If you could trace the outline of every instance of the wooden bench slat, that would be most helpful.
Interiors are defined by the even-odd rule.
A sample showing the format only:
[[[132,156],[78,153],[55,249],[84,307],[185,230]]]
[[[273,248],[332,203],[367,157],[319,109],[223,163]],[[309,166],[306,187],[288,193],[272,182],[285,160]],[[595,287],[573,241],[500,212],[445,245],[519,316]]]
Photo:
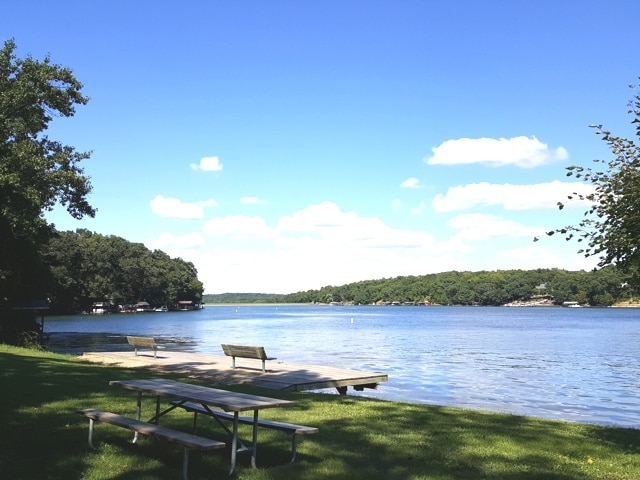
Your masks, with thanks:
[[[154,358],[156,358],[158,349],[165,348],[162,346],[157,344],[154,338],[152,337],[126,336],[127,341],[130,345],[134,347],[135,353],[137,356],[139,348],[145,348],[152,349],[154,353]]]
[[[224,354],[232,357],[232,368],[235,368],[235,357],[257,359],[262,361],[262,371],[265,372],[265,360],[276,360],[276,357],[268,357],[265,351],[264,347],[258,346],[234,345],[226,344],[221,344]]]
[[[297,440],[299,435],[305,435],[314,434],[319,432],[318,428],[267,420],[258,419],[258,426],[260,427],[282,431],[291,435],[291,456],[290,463],[294,463],[297,455]],[[202,414],[220,419],[230,420],[233,421],[235,415],[217,410],[210,410],[199,404],[191,402],[186,402],[172,401],[174,405],[184,408],[187,411],[194,412],[194,432],[196,431],[197,425],[197,415]],[[251,417],[238,416],[238,423],[247,424],[253,425],[254,419]]]
[[[113,413],[95,409],[85,409],[83,410],[78,410],[77,413],[93,420],[114,425],[134,431],[144,435],[157,437],[172,442],[181,444],[191,449],[210,450],[224,448],[226,443],[215,440],[202,437],[189,433],[176,430]]]
[[[306,435],[318,433],[319,429],[316,427],[305,426],[270,420],[258,419],[258,424],[260,427],[277,430],[296,435]],[[214,416],[228,420],[233,420],[234,415],[229,413],[217,410],[211,410],[211,413],[206,409],[202,405],[190,402],[181,403],[179,402],[171,402],[176,405],[183,408],[188,411],[208,415],[214,414]],[[238,419],[239,423],[253,425],[253,417],[239,416]]]
[[[245,358],[250,358],[264,360],[275,360],[275,357],[267,357],[264,347],[252,346],[236,345],[222,344],[223,352],[228,356],[233,356]]]

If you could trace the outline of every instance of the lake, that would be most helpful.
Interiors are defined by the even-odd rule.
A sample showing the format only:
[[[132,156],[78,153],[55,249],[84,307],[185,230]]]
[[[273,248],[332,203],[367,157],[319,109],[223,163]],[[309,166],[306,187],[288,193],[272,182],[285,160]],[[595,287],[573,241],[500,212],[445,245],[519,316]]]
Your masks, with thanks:
[[[210,306],[200,311],[182,312],[45,317],[45,333],[50,334],[49,350],[65,353],[130,349],[123,335],[153,336],[170,349],[222,355],[221,342],[264,346],[268,354],[283,362],[334,366],[389,374],[389,381],[372,390],[348,394],[412,402],[496,411],[530,416],[636,428],[640,427],[640,309],[533,307],[465,307],[244,305],[240,306]]]

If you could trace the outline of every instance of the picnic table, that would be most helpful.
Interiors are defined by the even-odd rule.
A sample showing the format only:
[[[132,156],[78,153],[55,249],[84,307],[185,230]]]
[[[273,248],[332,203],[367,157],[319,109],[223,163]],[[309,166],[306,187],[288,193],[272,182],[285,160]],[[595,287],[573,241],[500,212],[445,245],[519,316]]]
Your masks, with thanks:
[[[220,409],[233,415],[231,430],[221,423],[231,436],[231,458],[230,475],[234,472],[236,465],[237,453],[244,450],[251,452],[251,467],[257,468],[256,462],[259,419],[259,411],[263,409],[295,405],[292,401],[228,391],[214,388],[195,385],[167,379],[140,379],[136,380],[118,380],[110,381],[109,385],[132,391],[137,393],[137,406],[136,419],[141,420],[142,393],[156,396],[156,406],[155,415],[147,421],[156,425],[160,417],[185,404],[198,404],[206,411],[213,412],[213,409]],[[253,411],[253,425],[251,446],[245,445],[238,437],[239,412]],[[169,399],[169,406],[161,411],[161,398]]]

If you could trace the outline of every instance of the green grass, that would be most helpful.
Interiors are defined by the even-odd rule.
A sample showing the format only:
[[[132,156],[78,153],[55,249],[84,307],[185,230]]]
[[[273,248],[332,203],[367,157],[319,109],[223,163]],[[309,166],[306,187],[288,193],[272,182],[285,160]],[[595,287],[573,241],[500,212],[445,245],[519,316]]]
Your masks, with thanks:
[[[640,430],[606,427],[452,408],[342,396],[301,393],[285,393],[246,387],[227,387],[234,390],[296,400],[296,407],[269,410],[263,417],[320,427],[320,433],[300,441],[297,463],[289,466],[290,441],[283,433],[264,430],[259,435],[258,470],[251,470],[247,456],[239,454],[239,467],[234,478],[246,480],[301,480],[358,479],[367,480],[550,479],[611,480],[640,479]],[[176,445],[143,437],[137,445],[130,444],[131,432],[105,424],[96,425],[94,437],[96,452],[87,447],[88,421],[74,413],[76,409],[93,407],[133,416],[135,412],[135,394],[109,387],[108,380],[159,376],[158,373],[84,363],[73,357],[0,345],[0,477],[9,479],[88,480],[181,479],[182,449]],[[191,480],[228,478],[229,452],[225,451],[191,454],[190,475]],[[163,418],[163,424],[176,428],[190,429],[191,416],[184,411],[175,411]],[[226,441],[224,434],[210,419],[201,418],[199,434]],[[154,402],[146,397],[144,416],[151,416]]]

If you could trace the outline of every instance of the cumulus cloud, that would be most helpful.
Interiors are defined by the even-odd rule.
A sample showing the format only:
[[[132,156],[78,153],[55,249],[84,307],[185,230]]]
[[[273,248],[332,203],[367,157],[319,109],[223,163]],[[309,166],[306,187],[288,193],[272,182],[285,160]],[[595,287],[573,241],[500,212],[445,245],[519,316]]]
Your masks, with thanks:
[[[440,213],[461,210],[465,210],[481,206],[501,206],[506,210],[526,210],[548,208],[557,208],[557,203],[566,201],[575,192],[584,195],[591,193],[595,190],[592,185],[579,182],[569,182],[554,181],[550,182],[530,185],[498,184],[492,184],[485,182],[457,186],[449,188],[446,194],[437,194],[434,198],[432,205],[435,210]],[[567,206],[585,206],[588,202],[575,200]]]
[[[402,182],[400,186],[403,188],[407,188],[412,189],[421,188],[422,186],[419,179],[412,177],[411,177]]]
[[[146,239],[145,244],[149,249],[172,250],[179,249],[177,250],[194,249],[203,246],[205,243],[203,236],[198,232],[192,232],[182,235],[175,235],[165,232],[155,239]]]
[[[150,204],[152,212],[157,215],[164,218],[189,219],[200,219],[204,217],[204,212],[201,204],[197,203],[189,203],[183,202],[177,198],[165,197],[161,195],[158,195],[150,201]],[[211,200],[202,203],[206,205],[215,205],[215,201]]]
[[[532,248],[520,252],[536,252],[536,259],[541,262],[544,256],[554,255],[557,262],[538,263],[563,268],[575,257],[575,245],[568,252],[565,240],[552,238],[546,251],[539,243],[532,247],[532,238],[542,234],[545,228],[528,226],[499,216],[468,213],[451,218],[447,225],[418,226],[417,220],[412,229],[394,227],[375,217],[363,217],[352,211],[345,211],[333,202],[326,201],[305,207],[282,217],[272,226],[262,217],[229,215],[208,220],[201,232],[178,236],[166,234],[144,242],[148,247],[161,249],[171,255],[194,263],[207,293],[241,292],[288,293],[320,288],[327,285],[341,285],[362,280],[388,278],[404,275],[419,275],[454,270],[483,270],[521,268],[530,261],[529,256],[517,257],[517,249]]]
[[[193,170],[212,171],[218,172],[223,170],[223,166],[220,162],[219,158],[216,155],[211,157],[202,157],[198,165],[193,163],[192,162],[191,167]]]
[[[266,224],[265,220],[261,217],[254,216],[254,217],[238,215],[228,215],[225,217],[216,218],[206,221],[202,229],[204,234],[211,237],[228,237],[236,239],[253,239],[257,238],[268,239],[276,237],[273,229]]]
[[[207,199],[209,200],[201,201],[197,202],[197,205],[204,207],[214,207],[218,205],[218,203],[213,199]]]
[[[502,218],[498,216],[479,214],[462,214],[448,221],[449,226],[457,230],[456,239],[463,239],[468,242],[501,237],[522,238],[522,237],[533,238],[534,236],[544,234],[545,228],[526,226],[512,220]]]
[[[455,165],[479,163],[497,167],[511,165],[526,168],[531,168],[568,159],[568,151],[562,147],[551,150],[548,146],[534,137],[519,136],[510,139],[502,138],[463,138],[446,141],[432,149],[432,156],[423,160],[430,165]]]
[[[291,238],[310,240],[314,241],[318,249],[344,252],[351,249],[359,250],[364,248],[379,249],[383,248],[416,249],[421,249],[434,244],[434,239],[430,232],[396,229],[390,227],[377,217],[360,217],[354,211],[346,212],[333,202],[325,201],[318,204],[312,205],[289,216],[282,217],[277,224],[277,229],[284,241]]]

